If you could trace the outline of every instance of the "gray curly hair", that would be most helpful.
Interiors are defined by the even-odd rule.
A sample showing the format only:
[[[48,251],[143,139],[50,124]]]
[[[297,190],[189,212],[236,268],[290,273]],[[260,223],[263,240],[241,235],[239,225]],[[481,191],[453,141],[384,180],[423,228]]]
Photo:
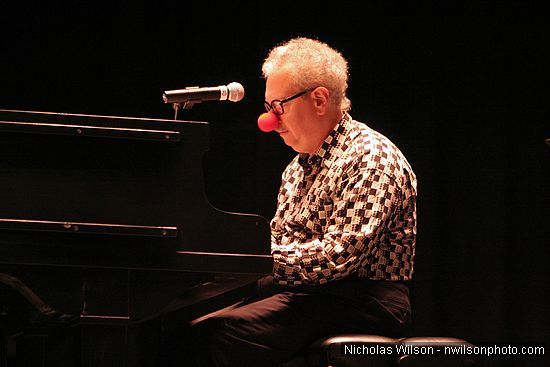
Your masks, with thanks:
[[[300,37],[292,39],[273,48],[269,53],[262,66],[263,77],[267,79],[271,75],[281,71],[289,72],[294,88],[304,90],[321,86],[326,87],[330,92],[330,101],[344,112],[351,110],[351,102],[346,95],[348,83],[348,67],[346,59],[336,50],[321,41]]]

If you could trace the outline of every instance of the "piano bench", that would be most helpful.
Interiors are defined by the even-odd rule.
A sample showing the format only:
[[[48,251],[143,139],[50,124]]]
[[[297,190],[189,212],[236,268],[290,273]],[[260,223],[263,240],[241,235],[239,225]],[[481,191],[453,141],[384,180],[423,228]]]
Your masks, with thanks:
[[[307,360],[311,366],[328,367],[466,367],[475,366],[475,361],[460,349],[474,346],[465,340],[448,337],[421,337],[391,338],[377,335],[357,334],[348,335],[337,335],[321,339],[312,344],[307,354]]]

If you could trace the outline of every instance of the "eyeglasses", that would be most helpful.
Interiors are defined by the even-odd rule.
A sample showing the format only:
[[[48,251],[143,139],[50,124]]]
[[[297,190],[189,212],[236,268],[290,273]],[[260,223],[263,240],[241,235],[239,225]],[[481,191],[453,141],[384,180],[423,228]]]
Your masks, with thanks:
[[[285,113],[284,109],[283,104],[299,97],[307,93],[312,91],[314,89],[308,89],[306,90],[298,93],[292,96],[282,100],[278,100],[276,99],[270,102],[264,101],[264,105],[266,109],[268,112],[273,111],[273,113],[277,115],[281,115]]]

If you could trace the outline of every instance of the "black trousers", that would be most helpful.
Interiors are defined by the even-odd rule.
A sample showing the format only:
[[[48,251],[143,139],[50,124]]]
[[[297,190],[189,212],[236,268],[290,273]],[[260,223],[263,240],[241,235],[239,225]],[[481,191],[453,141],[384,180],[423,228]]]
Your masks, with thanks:
[[[253,367],[288,366],[308,366],[303,356],[307,347],[317,339],[335,334],[348,333],[367,333],[390,336],[401,336],[409,322],[411,314],[408,286],[397,282],[371,281],[353,277],[318,286],[282,287],[275,285],[270,276],[259,281],[258,296],[241,302],[201,318],[179,329],[168,338],[159,361],[159,366],[217,366]]]

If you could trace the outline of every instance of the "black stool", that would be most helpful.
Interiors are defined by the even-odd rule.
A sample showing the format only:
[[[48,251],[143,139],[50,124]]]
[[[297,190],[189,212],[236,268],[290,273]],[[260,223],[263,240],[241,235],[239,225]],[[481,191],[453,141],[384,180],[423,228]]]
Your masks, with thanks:
[[[463,351],[474,346],[466,341],[461,339],[446,337],[412,337],[397,339],[375,335],[352,334],[333,336],[319,340],[312,345],[307,356],[307,360],[312,366],[335,367],[470,367],[475,365],[475,361]]]

